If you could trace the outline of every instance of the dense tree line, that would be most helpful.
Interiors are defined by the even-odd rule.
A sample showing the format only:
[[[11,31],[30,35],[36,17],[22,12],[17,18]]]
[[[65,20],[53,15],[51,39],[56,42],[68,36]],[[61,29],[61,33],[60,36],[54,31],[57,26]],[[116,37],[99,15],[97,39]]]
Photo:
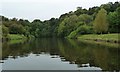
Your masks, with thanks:
[[[87,34],[91,34],[95,33],[99,34],[104,33],[120,33],[120,2],[116,2],[114,3],[110,2],[106,4],[102,4],[100,7],[96,6],[88,9],[88,10],[81,7],[77,7],[77,10],[73,12],[74,11],[69,11],[71,12],[63,14],[58,18],[52,18],[49,20],[42,21],[38,19],[33,20],[35,21],[29,22],[28,20],[20,19],[19,20],[15,18],[11,19],[9,19],[3,16],[1,16],[2,18],[2,25],[3,37],[7,37],[9,33],[10,34],[21,34],[28,37],[32,36],[37,38],[42,37],[65,37],[74,38],[78,35]]]

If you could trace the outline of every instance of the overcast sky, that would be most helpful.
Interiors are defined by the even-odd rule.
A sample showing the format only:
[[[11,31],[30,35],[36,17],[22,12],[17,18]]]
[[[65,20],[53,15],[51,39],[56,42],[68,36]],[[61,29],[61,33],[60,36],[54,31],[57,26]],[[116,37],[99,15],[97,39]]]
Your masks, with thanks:
[[[26,19],[30,20],[31,21],[35,19],[46,20],[47,20],[53,17],[57,18],[62,14],[72,11],[75,11],[76,9],[76,7],[80,7],[88,9],[90,7],[97,6],[101,6],[99,5],[104,4],[109,2],[113,2],[120,1],[120,0],[2,0],[0,5],[2,5],[0,9],[0,15],[3,15],[9,18],[11,18],[15,17],[19,19],[19,18]]]

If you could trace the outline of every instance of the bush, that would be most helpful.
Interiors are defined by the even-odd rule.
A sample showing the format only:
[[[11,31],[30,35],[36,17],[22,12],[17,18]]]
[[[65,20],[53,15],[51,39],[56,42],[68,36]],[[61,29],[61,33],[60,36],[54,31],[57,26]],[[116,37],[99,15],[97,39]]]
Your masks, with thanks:
[[[77,38],[75,37],[79,34],[89,34],[93,33],[93,30],[91,26],[83,25],[79,27],[75,30],[70,33],[67,37],[70,38]]]
[[[89,34],[93,33],[93,30],[91,26],[83,25],[79,27],[78,26],[77,32],[79,32],[79,34]]]
[[[72,31],[68,36],[68,38],[75,38],[78,32],[75,30],[76,31]]]

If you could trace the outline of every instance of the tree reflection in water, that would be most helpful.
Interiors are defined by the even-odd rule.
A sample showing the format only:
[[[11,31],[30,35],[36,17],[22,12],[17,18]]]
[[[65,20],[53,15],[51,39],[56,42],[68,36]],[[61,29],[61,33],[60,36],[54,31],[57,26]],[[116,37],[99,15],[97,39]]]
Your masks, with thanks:
[[[52,57],[50,58],[61,58],[61,62],[62,61],[64,62],[69,61],[70,64],[77,64],[78,68],[87,67],[99,67],[103,70],[120,70],[120,64],[119,59],[120,61],[120,56],[118,56],[120,53],[119,54],[120,49],[118,48],[112,48],[105,46],[94,44],[89,44],[81,41],[68,39],[62,39],[48,38],[45,38],[41,39],[31,40],[26,42],[14,44],[11,44],[8,42],[3,43],[2,54],[2,60],[8,60],[6,59],[11,58],[15,59],[21,57],[28,57],[32,52],[32,54],[36,54],[36,56],[40,56],[42,54],[48,54]]]

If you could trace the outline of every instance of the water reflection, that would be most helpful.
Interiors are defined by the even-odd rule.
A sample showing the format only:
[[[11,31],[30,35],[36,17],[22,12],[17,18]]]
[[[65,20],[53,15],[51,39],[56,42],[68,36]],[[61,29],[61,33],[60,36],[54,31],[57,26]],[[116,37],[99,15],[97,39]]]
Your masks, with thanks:
[[[49,57],[49,59],[47,58],[45,58],[47,63],[45,64],[45,61],[44,64],[47,65],[50,69],[48,62],[52,62],[51,59],[58,59],[53,61],[58,61],[54,64],[53,63],[54,67],[53,65],[54,68],[57,62],[59,66],[60,63],[61,65],[60,67],[56,68],[57,69],[63,69],[62,67],[66,67],[66,69],[76,69],[75,66],[76,65],[77,65],[77,69],[89,69],[87,70],[94,69],[111,70],[120,70],[120,61],[119,63],[120,57],[118,55],[120,54],[120,52],[119,54],[120,49],[107,47],[106,46],[96,45],[87,44],[87,43],[81,41],[75,40],[58,39],[44,38],[45,39],[41,39],[31,40],[26,42],[14,44],[10,44],[9,42],[5,43],[3,43],[3,49],[2,47],[3,53],[2,60],[7,63],[2,63],[5,65],[3,66],[4,68],[6,67],[8,62],[12,59],[19,59],[23,58],[24,59],[23,61],[29,61],[27,60],[32,59],[30,64],[34,65],[33,64],[33,59],[38,59],[35,61],[41,60],[39,64],[43,61],[42,60],[44,61],[44,57],[47,55],[47,57]],[[61,62],[68,62],[69,64],[70,65],[64,64],[62,66]],[[16,63],[20,63],[20,61],[16,61]],[[28,59],[26,59],[26,57],[31,57]],[[28,67],[25,69],[30,69],[30,67]],[[43,55],[42,57],[43,57],[42,59],[41,57],[41,55]],[[42,68],[40,69],[46,69],[44,68],[40,67]],[[34,66],[38,66],[40,65],[36,65]],[[36,57],[40,57],[41,58],[38,58]],[[24,66],[24,64],[22,61],[23,64]],[[35,64],[37,64],[36,62]],[[10,65],[12,65],[11,63]],[[37,69],[36,67],[35,69]],[[36,56],[33,56],[34,55]]]

